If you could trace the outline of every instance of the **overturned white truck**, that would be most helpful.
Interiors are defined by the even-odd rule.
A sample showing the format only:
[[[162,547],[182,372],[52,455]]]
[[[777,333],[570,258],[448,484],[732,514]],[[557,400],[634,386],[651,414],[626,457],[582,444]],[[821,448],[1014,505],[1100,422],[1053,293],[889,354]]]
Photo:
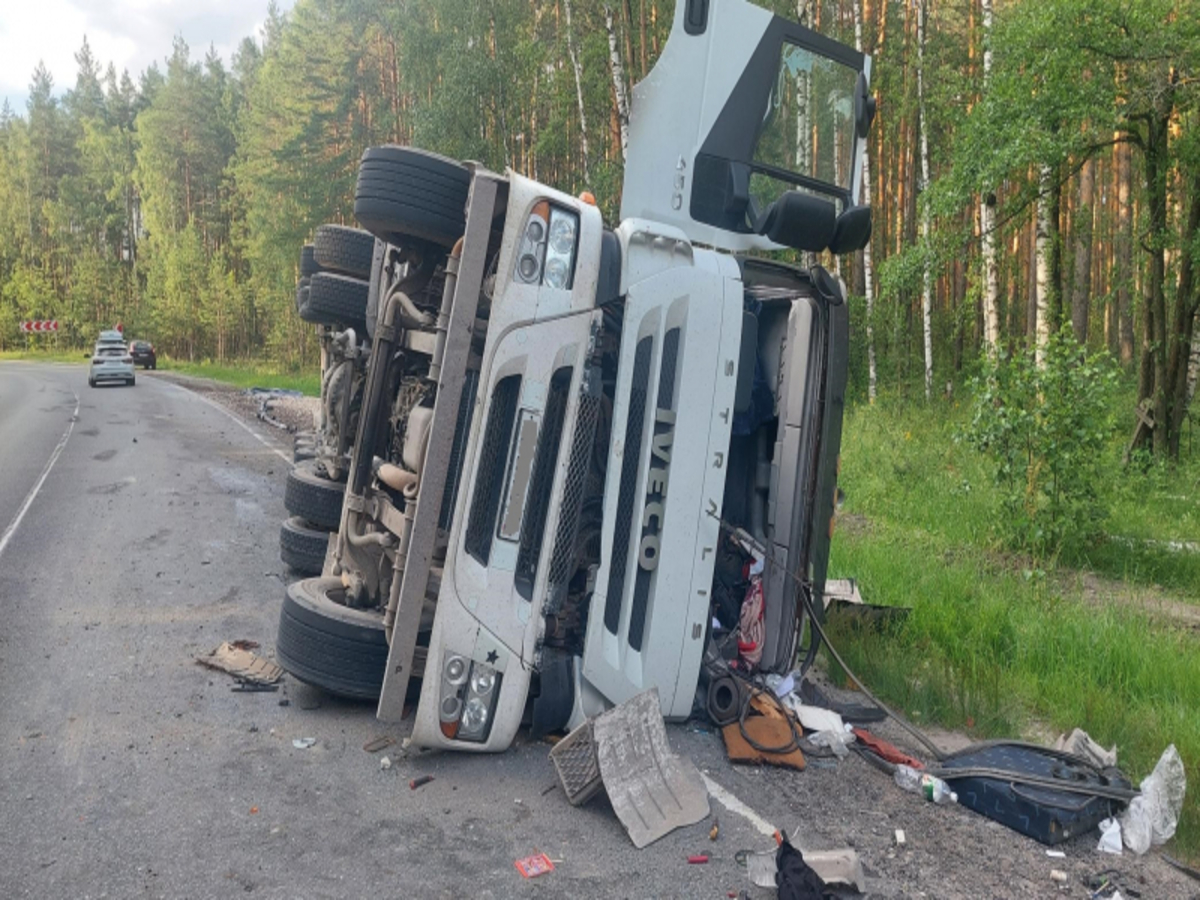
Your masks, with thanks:
[[[509,171],[504,175],[409,148],[381,147],[365,152],[357,185],[355,215],[378,239],[367,325],[374,338],[340,527],[321,576],[289,587],[281,615],[277,657],[297,677],[337,693],[377,699],[379,719],[398,721],[420,678],[413,738],[418,745],[488,752],[506,749],[523,721],[536,732],[566,728],[653,685],[666,717],[688,716],[714,628],[737,630],[746,555],[726,532],[737,526],[769,550],[774,561],[764,579],[760,670],[781,672],[794,665],[803,617],[800,590],[821,596],[829,547],[846,376],[848,316],[842,284],[820,266],[796,267],[766,258],[766,250],[851,253],[870,237],[870,209],[857,204],[862,152],[875,105],[868,94],[869,57],[741,0],[680,0],[669,40],[652,72],[634,91],[620,225],[608,231],[595,206]]]

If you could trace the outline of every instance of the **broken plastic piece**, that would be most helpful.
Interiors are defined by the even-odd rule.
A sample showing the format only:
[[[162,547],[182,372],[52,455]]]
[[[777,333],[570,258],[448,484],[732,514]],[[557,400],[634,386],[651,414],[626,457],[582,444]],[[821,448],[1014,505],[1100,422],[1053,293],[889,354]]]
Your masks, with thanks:
[[[691,761],[674,755],[669,748],[657,688],[651,688],[595,719],[594,732],[599,770],[614,810],[637,848],[641,849],[678,827],[697,823],[710,815],[707,790],[700,772]]]
[[[1107,818],[1100,823],[1099,828],[1101,832],[1101,836],[1097,846],[1097,851],[1119,855],[1123,855],[1121,823],[1115,818]]]
[[[409,781],[410,790],[415,790],[435,780],[433,775],[427,775],[423,775]]]
[[[1134,798],[1120,818],[1125,846],[1140,856],[1152,846],[1164,843],[1174,835],[1186,790],[1186,775],[1183,764],[1173,743],[1164,752],[1151,774],[1141,782],[1141,796]]]
[[[317,739],[312,737],[305,737],[301,738],[297,738],[292,740],[293,747],[297,749],[308,749],[312,747],[317,743]]]
[[[229,642],[224,642],[208,655],[196,657],[196,662],[206,667],[229,673],[244,682],[263,684],[273,684],[283,676],[283,670],[280,666],[262,659],[246,649],[242,649]],[[249,642],[237,642],[244,645]]]

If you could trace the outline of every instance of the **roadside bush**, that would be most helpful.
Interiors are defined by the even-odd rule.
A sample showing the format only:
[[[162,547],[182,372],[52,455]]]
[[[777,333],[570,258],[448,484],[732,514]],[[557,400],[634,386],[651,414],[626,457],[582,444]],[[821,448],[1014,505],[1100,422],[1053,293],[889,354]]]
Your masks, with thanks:
[[[1112,397],[1117,385],[1117,371],[1106,354],[1087,355],[1066,329],[1052,337],[1040,367],[1032,350],[984,364],[983,373],[971,383],[974,396],[972,420],[959,437],[991,460],[1001,500],[994,526],[1010,545],[1038,557],[1050,556],[1097,536],[1107,518],[1107,491],[1101,491],[1105,441],[1114,428]]]

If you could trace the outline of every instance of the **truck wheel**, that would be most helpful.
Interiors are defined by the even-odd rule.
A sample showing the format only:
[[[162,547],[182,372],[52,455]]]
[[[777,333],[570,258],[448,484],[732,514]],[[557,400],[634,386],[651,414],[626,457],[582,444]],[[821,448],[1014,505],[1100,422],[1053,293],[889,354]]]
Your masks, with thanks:
[[[322,268],[368,281],[371,275],[375,238],[371,233],[359,229],[335,225],[325,225],[318,228],[314,237],[314,257]]]
[[[346,486],[344,482],[333,481],[324,476],[323,470],[318,470],[315,461],[306,461],[295,466],[289,474],[285,491],[284,505],[288,512],[317,526],[335,530],[339,527]]]
[[[314,245],[310,244],[306,244],[302,246],[300,258],[300,274],[301,278],[307,278],[320,271],[320,267],[315,258]]]
[[[377,237],[389,243],[401,245],[412,238],[446,247],[452,246],[465,231],[465,210],[470,182],[470,172],[459,163],[438,155],[414,148],[390,145],[366,149],[361,160],[356,187],[354,212],[359,223]]]
[[[360,333],[365,333],[365,316],[369,290],[367,282],[352,277],[324,272],[314,275],[308,290],[307,305],[300,313],[301,318],[315,324],[353,327]]]
[[[316,455],[316,448],[314,444],[310,442],[298,442],[294,445],[293,456],[294,463],[304,462],[305,461],[315,459]]]
[[[323,568],[330,531],[317,529],[296,515],[282,522],[280,537],[280,559],[293,570],[307,576],[320,575]]]
[[[303,318],[308,304],[310,289],[309,285],[304,284],[297,287],[295,300],[297,313]]]
[[[347,608],[338,602],[343,588],[339,578],[310,578],[291,584],[286,590],[280,617],[276,643],[276,658],[281,666],[299,680],[335,694],[353,698],[378,699],[387,662],[388,648],[380,613]]]

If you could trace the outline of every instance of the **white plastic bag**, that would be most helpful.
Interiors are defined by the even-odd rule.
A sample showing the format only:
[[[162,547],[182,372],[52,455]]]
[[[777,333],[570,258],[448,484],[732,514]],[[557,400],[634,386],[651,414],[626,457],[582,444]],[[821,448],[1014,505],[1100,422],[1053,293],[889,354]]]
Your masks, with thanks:
[[[1122,835],[1120,822],[1115,818],[1107,818],[1099,824],[1101,836],[1097,846],[1098,851],[1122,856]]]
[[[847,745],[856,741],[854,734],[843,731],[823,730],[809,736],[808,740],[816,747],[827,747],[832,750],[835,756],[840,759],[848,757],[850,751]]]
[[[1141,795],[1133,799],[1120,819],[1125,846],[1140,856],[1152,846],[1164,843],[1174,835],[1181,810],[1186,789],[1186,775],[1183,764],[1173,743],[1166,749],[1152,772],[1140,785]]]

